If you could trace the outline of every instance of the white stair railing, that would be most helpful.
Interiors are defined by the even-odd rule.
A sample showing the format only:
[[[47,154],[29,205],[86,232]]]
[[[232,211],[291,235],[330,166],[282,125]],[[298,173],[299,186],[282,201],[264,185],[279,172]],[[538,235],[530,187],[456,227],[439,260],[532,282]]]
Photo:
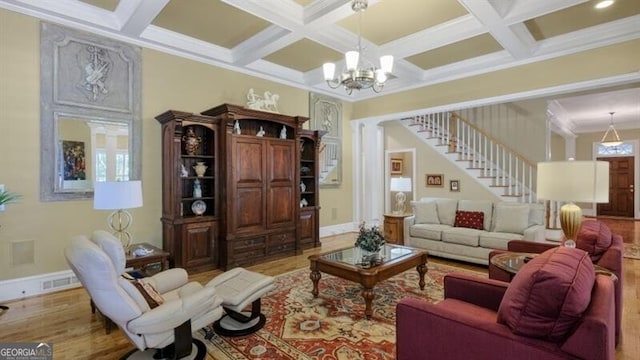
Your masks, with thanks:
[[[339,149],[338,144],[329,142],[323,142],[320,147],[319,156],[320,181],[324,180],[336,167],[338,163],[338,151]]]
[[[416,133],[423,135],[426,140],[435,142],[436,147],[446,146],[444,153],[458,153],[457,161],[469,162],[468,171],[471,175],[474,170],[476,178],[489,179],[489,188],[505,188],[501,195],[516,201],[530,203],[538,201],[535,193],[536,165],[532,163],[512,149],[497,140],[454,112],[442,112],[416,116],[408,119],[410,127],[418,127]]]

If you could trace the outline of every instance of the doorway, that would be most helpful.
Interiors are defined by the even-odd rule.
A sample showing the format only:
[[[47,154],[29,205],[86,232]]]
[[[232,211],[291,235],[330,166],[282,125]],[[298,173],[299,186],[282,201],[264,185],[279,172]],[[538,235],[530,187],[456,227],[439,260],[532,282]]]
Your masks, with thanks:
[[[411,190],[405,190],[406,199],[405,204],[405,210],[410,210],[410,202],[415,200],[415,195],[416,181],[415,177],[416,161],[416,148],[407,149],[387,150],[385,152],[385,203],[384,205],[385,213],[391,213],[394,209],[396,192],[392,191],[391,186],[391,178],[401,177],[410,179],[409,186]]]
[[[635,173],[633,156],[624,156],[622,157],[598,157],[597,160],[609,162],[609,203],[597,205],[597,214],[607,216],[628,217],[633,218],[635,206],[634,201],[635,190],[634,187],[634,177]]]

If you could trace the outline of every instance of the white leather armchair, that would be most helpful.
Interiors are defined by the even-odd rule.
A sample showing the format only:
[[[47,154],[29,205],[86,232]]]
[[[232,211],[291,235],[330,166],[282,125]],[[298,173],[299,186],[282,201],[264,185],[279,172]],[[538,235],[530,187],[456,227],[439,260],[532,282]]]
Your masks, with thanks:
[[[217,295],[214,287],[204,287],[198,282],[188,282],[188,273],[183,269],[170,269],[159,273],[147,279],[162,297],[163,303],[152,309],[140,290],[129,280],[122,277],[125,269],[125,254],[120,242],[107,231],[95,231],[90,239],[85,236],[77,236],[72,239],[70,246],[65,249],[65,255],[68,263],[102,314],[112,320],[135,345],[141,351],[151,355],[155,353],[162,358],[182,358],[205,350],[204,344],[192,337],[192,330],[198,330],[212,323],[223,315],[222,298]],[[133,350],[129,355],[138,352],[135,358],[140,358],[138,350]]]

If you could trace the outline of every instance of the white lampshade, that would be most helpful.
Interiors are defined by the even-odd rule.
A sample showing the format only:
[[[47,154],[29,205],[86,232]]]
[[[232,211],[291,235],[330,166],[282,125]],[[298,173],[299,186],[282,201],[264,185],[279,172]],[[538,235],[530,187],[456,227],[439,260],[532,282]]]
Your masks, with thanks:
[[[119,181],[117,182],[95,182],[94,187],[94,209],[103,210],[110,210],[129,209],[143,206],[141,185],[141,181]]]
[[[323,69],[324,79],[328,81],[328,80],[332,80],[334,77],[335,71],[335,67],[336,67],[334,63],[327,63],[323,64]]]
[[[412,185],[411,178],[406,178],[398,177],[396,178],[391,178],[390,185],[390,190],[393,191],[407,192],[411,191],[412,187]]]
[[[375,70],[375,80],[380,83],[384,83],[387,79],[387,76],[385,72],[380,69],[376,69],[378,70]]]
[[[346,66],[348,71],[354,70],[357,68],[359,59],[359,52],[357,51],[347,51],[345,55]]]
[[[387,74],[392,72],[393,65],[393,61],[394,59],[392,55],[387,55],[380,57],[381,70],[385,73]]]
[[[609,200],[609,162],[603,161],[557,161],[553,162],[544,162],[538,163],[537,172],[537,194],[538,198],[548,200],[593,203],[607,203]]]

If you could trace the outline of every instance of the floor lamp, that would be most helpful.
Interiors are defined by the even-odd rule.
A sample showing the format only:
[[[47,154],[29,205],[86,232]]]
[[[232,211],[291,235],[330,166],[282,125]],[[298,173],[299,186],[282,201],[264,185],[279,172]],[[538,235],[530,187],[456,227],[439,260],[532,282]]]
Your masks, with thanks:
[[[541,199],[568,202],[560,208],[560,222],[565,238],[564,245],[568,247],[575,247],[577,237],[582,220],[582,209],[573,202],[596,203],[607,203],[609,199],[609,163],[605,161],[555,161],[553,162],[542,162],[537,164],[537,198]]]
[[[408,192],[412,190],[412,184],[410,178],[405,178],[400,177],[396,178],[391,178],[390,185],[390,191],[396,192],[396,196],[395,209],[393,212],[396,214],[404,214],[406,206],[406,196],[405,192]]]
[[[131,242],[131,236],[127,229],[132,223],[133,219],[131,213],[125,209],[141,207],[143,205],[142,198],[141,181],[118,181],[114,182],[96,182],[94,188],[94,209],[103,210],[115,210],[108,218],[108,223],[114,236],[118,237],[126,251]]]

